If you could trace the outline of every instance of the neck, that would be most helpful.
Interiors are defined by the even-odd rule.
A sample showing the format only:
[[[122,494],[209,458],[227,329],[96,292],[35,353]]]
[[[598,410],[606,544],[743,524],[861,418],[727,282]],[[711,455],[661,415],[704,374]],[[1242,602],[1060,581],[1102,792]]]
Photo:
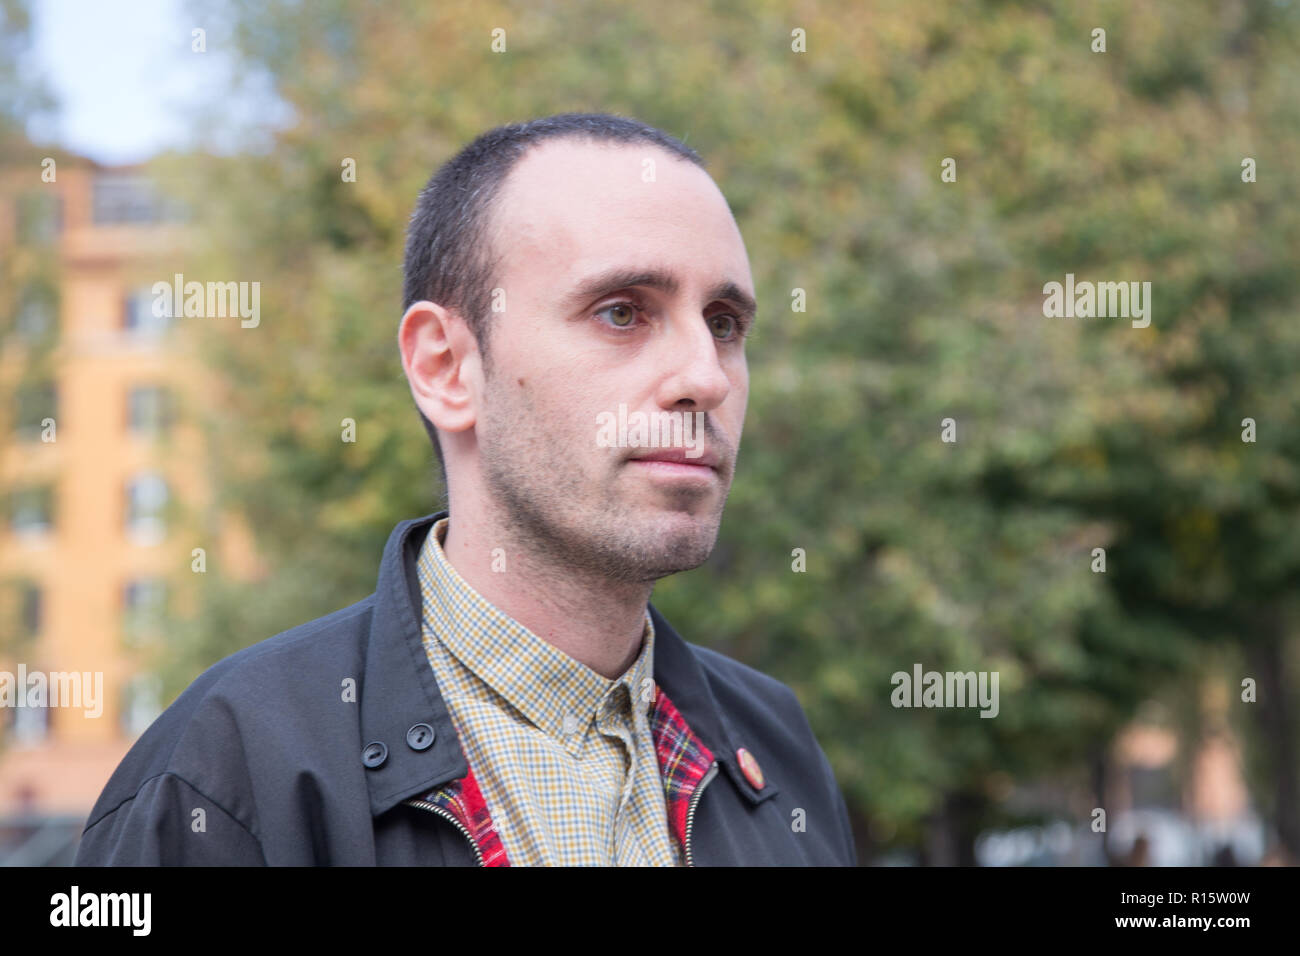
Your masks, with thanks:
[[[497,527],[484,514],[459,505],[449,521],[442,549],[457,573],[488,601],[543,640],[608,679],[616,679],[626,672],[640,652],[644,630],[644,615],[654,584],[617,582],[595,572],[556,566],[552,557],[517,547],[518,535]]]

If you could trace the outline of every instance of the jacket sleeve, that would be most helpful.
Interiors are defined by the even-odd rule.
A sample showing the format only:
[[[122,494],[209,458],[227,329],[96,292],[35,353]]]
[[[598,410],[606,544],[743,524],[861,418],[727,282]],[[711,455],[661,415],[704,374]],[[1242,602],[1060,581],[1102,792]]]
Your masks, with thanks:
[[[808,742],[807,746],[810,752],[816,754],[820,765],[820,776],[825,796],[834,815],[835,837],[832,842],[840,848],[840,866],[858,866],[859,862],[849,814],[843,792],[838,783],[828,756],[815,737],[806,715],[793,692],[788,691],[802,723]]]
[[[851,822],[843,792],[836,782],[828,760],[826,760],[827,771],[831,778],[831,784],[834,788],[838,805],[838,811],[839,821],[846,849],[846,865],[858,867],[859,863]]]
[[[805,712],[793,691],[785,685],[781,685],[788,702],[787,706],[792,714],[797,714],[797,724],[805,736],[808,751],[817,755],[819,761],[824,791],[835,818],[836,841],[841,849],[841,865],[858,867],[859,863],[851,822],[843,792],[839,785],[827,754],[818,741]]]
[[[147,779],[134,795],[86,827],[73,866],[259,866],[267,864],[260,843],[240,821],[173,772],[165,772]]]

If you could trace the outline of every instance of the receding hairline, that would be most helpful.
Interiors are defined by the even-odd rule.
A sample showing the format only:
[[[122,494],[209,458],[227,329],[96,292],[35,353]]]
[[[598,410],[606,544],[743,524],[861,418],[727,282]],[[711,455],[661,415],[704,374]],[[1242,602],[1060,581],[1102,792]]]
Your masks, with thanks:
[[[519,170],[531,159],[553,147],[552,152],[564,146],[589,146],[607,151],[626,150],[653,150],[662,155],[696,169],[703,173],[730,213],[730,206],[720,188],[708,172],[702,160],[676,153],[666,146],[648,139],[629,141],[609,139],[587,131],[576,130],[554,135],[531,144],[517,159],[483,206],[482,239],[494,271],[499,270],[506,255],[499,241],[503,224],[500,207],[504,205],[511,188],[517,183]]]

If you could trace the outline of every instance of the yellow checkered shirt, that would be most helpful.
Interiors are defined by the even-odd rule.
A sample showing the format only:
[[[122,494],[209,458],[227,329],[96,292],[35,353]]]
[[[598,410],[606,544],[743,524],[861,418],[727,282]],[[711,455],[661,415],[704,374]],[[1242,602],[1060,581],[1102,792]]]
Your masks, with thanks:
[[[511,865],[682,865],[680,850],[670,833],[663,787],[648,718],[653,706],[653,626],[647,609],[641,654],[619,680],[609,680],[546,642],[488,602],[457,573],[442,550],[449,518],[442,518],[430,529],[417,564],[422,594],[424,647],[449,712]]]

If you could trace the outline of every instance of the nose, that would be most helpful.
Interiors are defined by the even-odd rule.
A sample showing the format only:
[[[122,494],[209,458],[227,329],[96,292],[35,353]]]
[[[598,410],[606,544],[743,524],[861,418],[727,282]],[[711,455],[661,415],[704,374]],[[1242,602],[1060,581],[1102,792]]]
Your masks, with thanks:
[[[708,412],[720,406],[730,392],[731,382],[720,360],[718,341],[705,320],[697,314],[672,323],[671,331],[661,342],[662,353],[658,366],[666,370],[658,386],[656,400],[661,408],[674,409],[684,403],[693,411]]]

